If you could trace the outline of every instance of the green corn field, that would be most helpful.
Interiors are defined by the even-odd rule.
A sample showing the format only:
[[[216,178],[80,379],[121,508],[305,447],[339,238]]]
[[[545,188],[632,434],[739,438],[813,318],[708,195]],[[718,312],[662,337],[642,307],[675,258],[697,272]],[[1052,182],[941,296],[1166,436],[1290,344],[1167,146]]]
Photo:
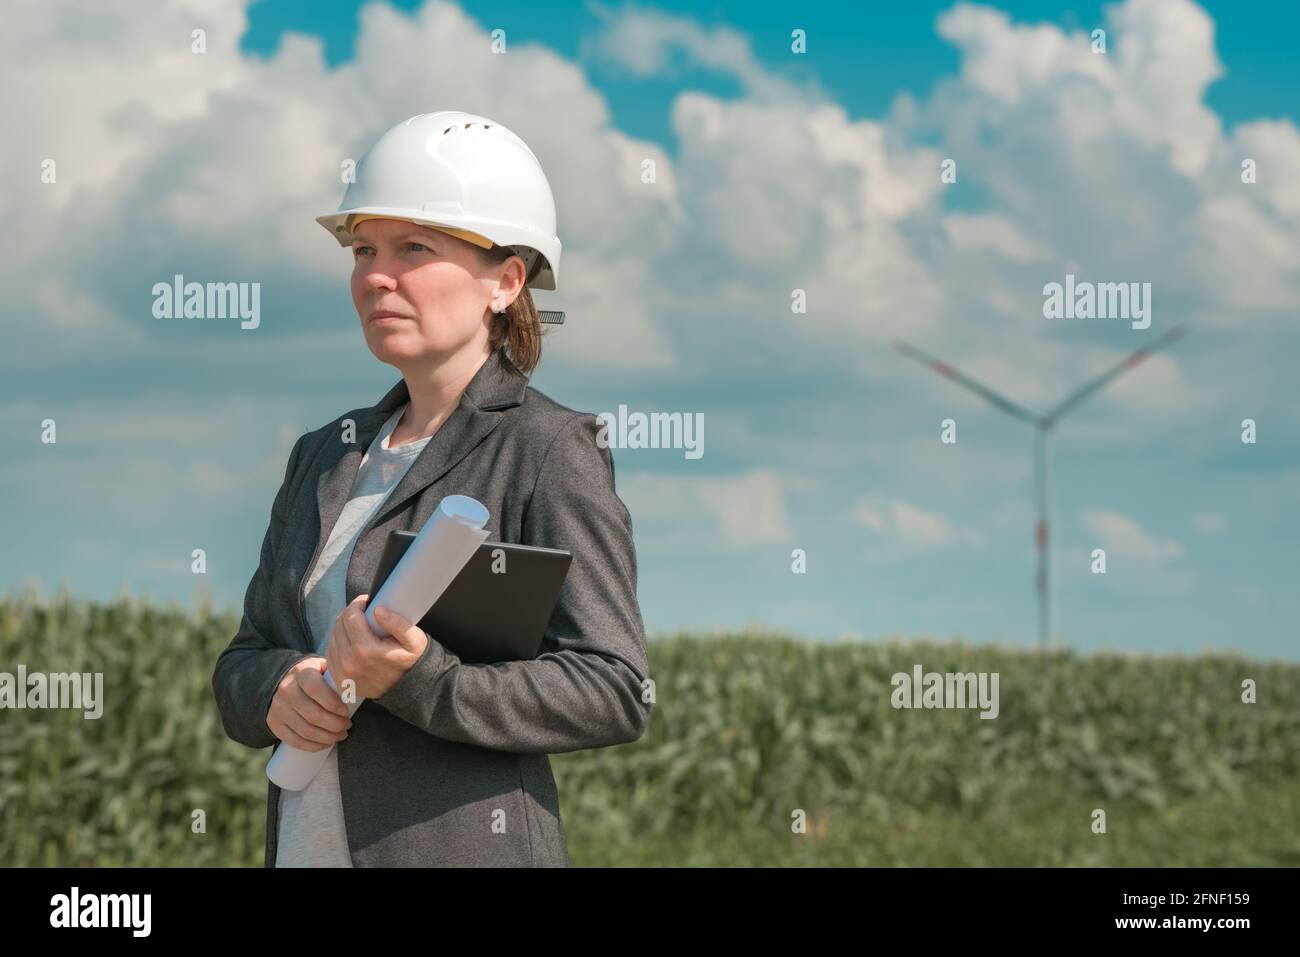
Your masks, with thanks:
[[[763,632],[716,636],[658,636],[649,642],[656,703],[650,730],[633,745],[552,756],[574,865],[844,866],[1019,865],[1211,866],[1300,864],[1300,665],[1214,652],[1192,657],[1049,654],[974,645],[917,641],[811,642]],[[211,694],[212,665],[239,625],[236,613],[154,606],[129,597],[101,604],[60,594],[45,600],[30,592],[0,601],[0,672],[103,672],[104,713],[95,721],[74,710],[0,710],[0,864],[11,866],[262,866],[268,750],[255,752],[226,739]],[[1000,708],[995,720],[980,719],[978,710],[901,710],[891,706],[891,676],[920,664],[928,672],[998,672]],[[1255,704],[1241,701],[1247,678],[1257,687]]]

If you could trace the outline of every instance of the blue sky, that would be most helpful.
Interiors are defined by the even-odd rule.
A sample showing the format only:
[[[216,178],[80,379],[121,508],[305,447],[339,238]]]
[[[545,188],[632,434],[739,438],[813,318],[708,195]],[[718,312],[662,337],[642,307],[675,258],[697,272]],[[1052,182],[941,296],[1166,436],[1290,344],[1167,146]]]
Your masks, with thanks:
[[[0,559],[0,581],[109,598],[121,589],[190,604],[201,590],[232,609],[241,602],[288,451],[298,434],[381,396],[398,374],[366,353],[347,292],[346,256],[311,219],[338,206],[337,167],[393,122],[429,109],[464,108],[499,118],[535,148],[556,190],[565,255],[560,290],[537,298],[570,314],[550,338],[533,385],[574,409],[702,412],[707,454],[691,462],[678,450],[615,450],[618,487],[636,526],[642,612],[650,632],[764,625],[816,638],[922,636],[1031,644],[1034,640],[1031,433],[891,349],[901,336],[1038,410],[1179,321],[1193,333],[1080,408],[1053,436],[1057,629],[1070,647],[1192,653],[1211,647],[1296,659],[1300,414],[1295,382],[1300,254],[1300,144],[1296,70],[1285,55],[1298,15],[1267,4],[1131,0],[1124,4],[895,4],[879,9],[745,3],[625,5],[420,4],[282,3],[116,7],[89,15],[56,4],[38,21],[17,16],[5,39],[3,110],[17,148],[0,157],[13,191],[0,204],[23,238],[6,267],[3,444],[0,478],[12,546]],[[158,322],[150,313],[152,284],[174,275],[262,282],[262,326]],[[1046,321],[1040,289],[1070,272],[1095,281],[1151,281],[1152,328],[1108,320]],[[1081,37],[1098,24],[1108,30],[1108,54],[1092,55]],[[44,157],[59,161],[57,186],[32,181]],[[655,158],[659,182],[645,190],[630,171]],[[485,55],[489,30],[506,29],[509,53]],[[1088,553],[1106,547],[1108,575],[1089,574]],[[44,417],[58,421],[57,446],[36,441]],[[789,31],[808,30],[808,54],[790,54]],[[189,54],[194,26],[207,29],[208,54]],[[193,547],[209,555],[201,582],[188,569]],[[957,445],[938,442],[942,419],[958,421]],[[1257,160],[1258,183],[1240,183],[1241,158]],[[958,182],[939,183],[941,159],[956,158]],[[1258,420],[1259,442],[1239,441],[1244,417]],[[807,550],[808,574],[790,573],[793,548]],[[793,289],[807,290],[808,314],[790,314]]]

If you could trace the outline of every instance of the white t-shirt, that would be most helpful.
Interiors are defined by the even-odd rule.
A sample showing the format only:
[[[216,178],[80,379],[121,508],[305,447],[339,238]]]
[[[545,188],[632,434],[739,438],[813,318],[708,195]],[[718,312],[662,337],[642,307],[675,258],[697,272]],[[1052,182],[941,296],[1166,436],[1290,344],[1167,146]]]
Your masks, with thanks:
[[[307,620],[318,654],[325,656],[333,623],[346,605],[345,575],[357,537],[431,439],[424,438],[390,450],[387,440],[407,407],[401,407],[387,421],[362,459],[351,493],[306,584],[304,596]],[[304,791],[281,790],[275,867],[351,867],[338,778],[337,749],[332,749],[323,768]]]

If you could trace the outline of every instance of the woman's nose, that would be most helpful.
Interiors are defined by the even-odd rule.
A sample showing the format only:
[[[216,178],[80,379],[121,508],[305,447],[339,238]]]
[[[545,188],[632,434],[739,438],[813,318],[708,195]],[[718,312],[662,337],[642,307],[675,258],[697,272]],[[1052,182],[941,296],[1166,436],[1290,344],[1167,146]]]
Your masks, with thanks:
[[[376,289],[393,289],[396,285],[396,275],[390,271],[373,265],[366,271],[364,279],[367,285]]]

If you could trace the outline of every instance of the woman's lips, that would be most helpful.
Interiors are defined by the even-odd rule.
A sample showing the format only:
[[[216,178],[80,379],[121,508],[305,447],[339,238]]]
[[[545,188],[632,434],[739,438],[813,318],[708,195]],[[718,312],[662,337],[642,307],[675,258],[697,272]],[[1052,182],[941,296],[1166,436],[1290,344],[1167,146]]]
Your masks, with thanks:
[[[370,322],[377,324],[385,324],[409,319],[409,317],[388,313],[379,312],[371,316]]]

